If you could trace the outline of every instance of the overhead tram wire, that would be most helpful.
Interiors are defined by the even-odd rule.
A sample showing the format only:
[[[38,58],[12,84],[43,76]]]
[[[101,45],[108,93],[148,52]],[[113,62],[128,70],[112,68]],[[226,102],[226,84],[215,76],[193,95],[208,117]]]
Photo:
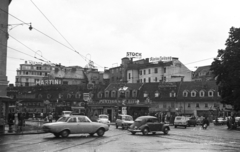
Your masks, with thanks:
[[[33,29],[34,29],[40,33],[55,41],[56,42],[69,49],[81,56],[85,61],[86,59],[86,58],[74,49],[73,49],[58,41],[46,34],[42,32],[36,28],[30,27]],[[0,10],[11,16],[16,19],[23,23],[26,23],[13,15],[7,12],[0,8]],[[100,68],[101,66],[102,68],[104,67],[99,65],[99,64],[95,63],[97,66],[98,64]],[[89,59],[88,62],[90,61]]]

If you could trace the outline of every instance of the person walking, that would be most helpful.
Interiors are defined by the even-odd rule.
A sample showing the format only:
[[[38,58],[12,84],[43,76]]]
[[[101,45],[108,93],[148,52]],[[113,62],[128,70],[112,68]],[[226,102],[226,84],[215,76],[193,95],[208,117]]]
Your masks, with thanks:
[[[15,130],[17,133],[18,129],[18,122],[19,124],[18,115],[18,111],[16,111],[16,113],[14,115],[14,120]]]
[[[49,113],[48,119],[50,123],[52,122],[53,118],[53,117],[52,113]]]

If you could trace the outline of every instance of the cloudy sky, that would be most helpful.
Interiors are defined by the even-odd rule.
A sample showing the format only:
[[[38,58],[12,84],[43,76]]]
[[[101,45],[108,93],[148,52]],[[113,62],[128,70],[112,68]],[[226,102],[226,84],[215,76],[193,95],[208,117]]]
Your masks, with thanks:
[[[240,27],[240,0],[13,0],[9,7],[9,36],[8,46],[16,50],[8,48],[7,69],[7,75],[10,83],[15,83],[16,69],[25,61],[34,61],[38,58],[67,66],[71,66],[76,65],[84,67],[87,65],[87,60],[92,60],[101,72],[105,66],[109,68],[121,65],[121,58],[126,57],[126,52],[137,52],[142,53],[142,58],[166,56],[176,57],[191,70],[196,70],[196,67],[210,65],[217,53],[218,49],[224,49],[230,27]],[[33,30],[30,31],[27,24],[23,25],[17,25],[23,23],[32,23]]]

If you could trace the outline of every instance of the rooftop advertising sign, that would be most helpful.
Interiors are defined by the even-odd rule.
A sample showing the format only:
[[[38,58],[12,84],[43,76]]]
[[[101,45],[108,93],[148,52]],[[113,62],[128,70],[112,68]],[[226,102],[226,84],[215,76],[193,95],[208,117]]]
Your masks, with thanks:
[[[172,57],[167,57],[161,56],[159,57],[153,57],[149,58],[149,62],[153,62],[166,61],[172,61]]]
[[[132,52],[127,52],[126,57],[131,58],[137,58],[141,59],[142,57],[142,53]]]

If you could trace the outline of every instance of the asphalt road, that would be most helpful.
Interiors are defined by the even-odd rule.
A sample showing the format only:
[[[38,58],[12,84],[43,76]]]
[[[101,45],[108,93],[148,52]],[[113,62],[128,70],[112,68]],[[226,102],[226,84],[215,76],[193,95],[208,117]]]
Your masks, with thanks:
[[[226,126],[216,126],[212,125],[206,130],[202,130],[201,126],[193,127],[189,127],[186,129],[181,127],[177,128],[172,127],[168,135],[163,135],[163,133],[158,133],[155,135],[150,134],[146,136],[144,136],[140,133],[133,135],[126,130],[116,129],[114,125],[110,127],[110,130],[102,137],[96,137],[98,136],[91,137],[87,135],[71,135],[67,138],[56,138],[51,134],[43,134],[21,135],[9,135],[0,137],[0,152],[81,152],[149,152],[159,152],[157,151],[166,152],[184,152],[188,151],[195,152],[240,152],[240,131],[228,130],[227,131]]]

